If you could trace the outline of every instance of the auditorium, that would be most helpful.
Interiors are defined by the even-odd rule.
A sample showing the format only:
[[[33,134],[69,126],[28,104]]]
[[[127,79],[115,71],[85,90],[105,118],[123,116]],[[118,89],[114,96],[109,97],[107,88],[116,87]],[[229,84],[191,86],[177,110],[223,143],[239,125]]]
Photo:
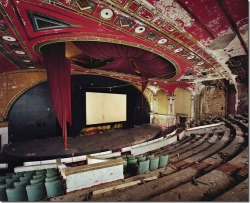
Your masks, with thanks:
[[[38,201],[53,202],[114,202],[118,201],[189,202],[249,202],[249,185],[248,172],[249,168],[248,127],[249,108],[248,87],[248,46],[249,42],[248,23],[249,2],[245,0],[39,0],[0,0],[0,202],[33,202]]]

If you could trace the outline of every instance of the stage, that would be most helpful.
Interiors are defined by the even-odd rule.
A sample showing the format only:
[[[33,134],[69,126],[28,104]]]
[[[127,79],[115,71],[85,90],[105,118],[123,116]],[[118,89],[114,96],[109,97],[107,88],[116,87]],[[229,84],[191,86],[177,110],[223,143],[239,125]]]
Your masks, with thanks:
[[[161,132],[161,128],[162,127],[150,124],[144,124],[146,125],[135,126],[134,128],[126,129],[119,129],[106,131],[102,133],[92,135],[88,135],[76,137],[68,137],[68,149],[66,150],[64,149],[64,145],[62,137],[54,137],[43,139],[38,139],[30,141],[14,143],[10,144],[4,146],[3,150],[3,154],[7,162],[11,162],[34,161],[46,160],[60,158],[65,158],[75,156],[86,155],[100,152],[110,150],[116,151],[121,148],[145,142],[155,138],[159,136]]]

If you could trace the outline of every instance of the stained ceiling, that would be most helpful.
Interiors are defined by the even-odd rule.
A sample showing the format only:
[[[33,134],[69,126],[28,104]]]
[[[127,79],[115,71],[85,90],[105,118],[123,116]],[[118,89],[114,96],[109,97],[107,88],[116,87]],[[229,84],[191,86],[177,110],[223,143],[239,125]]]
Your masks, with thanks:
[[[173,64],[176,69],[176,74],[170,78],[151,78],[149,84],[165,86],[171,83],[180,84],[188,83],[190,84],[204,81],[225,79],[232,83],[248,83],[248,0],[101,0],[1,0],[0,5],[0,74],[20,70],[40,70],[45,68],[41,48],[49,43],[66,42],[66,56],[72,60],[72,71],[105,75],[129,81],[140,81],[138,76],[96,69],[92,63],[99,63],[100,67],[103,62],[89,57],[87,51],[82,53],[71,41],[96,41],[120,44],[150,51],[164,58]]]

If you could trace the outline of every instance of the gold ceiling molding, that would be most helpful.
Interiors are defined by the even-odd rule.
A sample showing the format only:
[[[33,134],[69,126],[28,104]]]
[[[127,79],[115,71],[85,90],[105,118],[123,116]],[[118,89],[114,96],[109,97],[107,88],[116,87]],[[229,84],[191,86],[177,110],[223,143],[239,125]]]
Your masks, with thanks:
[[[119,44],[125,45],[142,49],[148,51],[149,51],[157,55],[158,55],[172,63],[173,66],[175,67],[176,73],[173,77],[169,79],[164,79],[167,80],[172,80],[176,78],[179,75],[180,71],[180,67],[177,62],[165,54],[161,52],[156,50],[157,49],[147,47],[147,46],[134,43],[122,40],[117,40],[113,38],[106,38],[96,37],[90,36],[92,37],[71,37],[58,39],[48,40],[37,43],[34,47],[34,52],[35,50],[38,54],[42,54],[41,52],[41,48],[46,45],[49,44],[61,42],[76,41],[88,41],[105,42]],[[115,35],[111,35],[112,37],[117,36]],[[106,35],[109,37],[110,37],[110,35]],[[153,78],[156,79],[158,78]]]

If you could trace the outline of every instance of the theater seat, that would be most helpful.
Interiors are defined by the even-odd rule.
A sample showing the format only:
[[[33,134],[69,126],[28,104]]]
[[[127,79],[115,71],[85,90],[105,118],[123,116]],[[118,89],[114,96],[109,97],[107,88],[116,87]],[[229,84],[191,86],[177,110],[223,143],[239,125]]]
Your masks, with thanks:
[[[31,185],[39,183],[46,181],[45,180],[44,176],[43,178],[37,179],[32,179],[30,180],[30,184],[33,184]]]
[[[24,177],[20,177],[20,179],[19,177],[20,181],[30,181],[32,178],[32,176],[28,176]]]
[[[7,201],[7,199],[6,188],[0,188],[0,201]]]
[[[150,159],[154,158],[154,154],[150,155],[147,155],[146,158],[147,160]]]
[[[55,197],[60,196],[64,194],[63,185],[63,184],[62,180],[57,180],[53,181],[45,182],[45,185],[48,198],[49,197]]]
[[[27,185],[26,188],[27,193],[28,201],[37,201],[42,200],[46,198],[46,191],[44,183],[42,183],[44,182],[32,185]]]
[[[45,182],[53,181],[58,180],[61,178],[58,176],[54,176],[52,177],[47,177],[45,178]]]
[[[7,197],[8,201],[27,201],[28,199],[27,200],[27,195],[25,187],[19,187],[15,188],[10,188],[6,189]]]
[[[128,172],[132,175],[136,175],[138,170],[137,159],[131,159],[133,160],[128,160],[127,165]]]
[[[149,172],[149,164],[150,160],[146,160],[144,161],[140,161],[139,163],[139,167],[138,172],[139,174],[143,174],[147,172],[148,170]]]
[[[144,156],[139,157],[137,159],[138,163],[142,161],[146,161],[146,157]]]
[[[15,182],[14,185],[15,188],[20,187],[24,187],[25,188],[28,184],[29,186],[30,182],[26,180],[26,181]]]
[[[59,175],[58,174],[58,172],[54,171],[56,172],[48,172],[46,173],[46,177],[51,177]]]
[[[168,162],[168,159],[169,155],[162,155],[161,157],[160,155],[159,162],[159,168],[167,167],[166,166]]]
[[[159,157],[154,158],[150,159],[150,164],[149,169],[152,171],[158,169],[159,165]]]
[[[45,169],[40,169],[42,170],[38,170],[34,173],[37,175],[44,174],[46,174],[47,170]]]

